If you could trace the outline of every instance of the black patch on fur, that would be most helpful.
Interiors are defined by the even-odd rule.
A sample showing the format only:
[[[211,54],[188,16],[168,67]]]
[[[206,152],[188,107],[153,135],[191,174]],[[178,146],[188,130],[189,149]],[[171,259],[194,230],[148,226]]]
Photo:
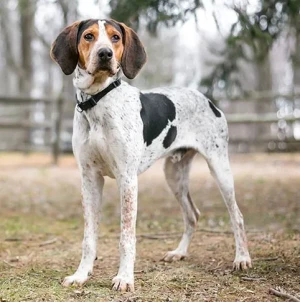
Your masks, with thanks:
[[[165,129],[169,121],[173,121],[176,116],[176,111],[175,107],[173,103],[169,98],[164,95],[155,93],[148,93],[144,94],[140,93],[140,97],[142,108],[140,113],[143,123],[143,136],[147,146],[149,146],[155,138],[159,136],[161,132]],[[175,130],[172,130],[170,134],[170,129],[168,133],[172,138],[174,134],[172,134]],[[174,128],[176,129],[175,137],[176,137],[177,130],[175,126]]]
[[[177,127],[173,126],[171,126],[166,136],[163,141],[163,144],[164,148],[168,148],[173,142],[175,139],[177,135]]]
[[[210,108],[211,108],[216,117],[221,117],[221,113],[213,103],[209,100],[208,100]]]

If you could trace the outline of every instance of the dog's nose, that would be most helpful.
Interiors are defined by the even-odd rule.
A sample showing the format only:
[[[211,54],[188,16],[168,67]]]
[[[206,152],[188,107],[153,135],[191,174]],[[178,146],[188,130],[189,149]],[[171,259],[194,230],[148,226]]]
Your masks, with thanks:
[[[99,50],[98,54],[101,61],[102,62],[107,62],[111,60],[113,55],[113,53],[111,49],[109,48],[103,48]]]

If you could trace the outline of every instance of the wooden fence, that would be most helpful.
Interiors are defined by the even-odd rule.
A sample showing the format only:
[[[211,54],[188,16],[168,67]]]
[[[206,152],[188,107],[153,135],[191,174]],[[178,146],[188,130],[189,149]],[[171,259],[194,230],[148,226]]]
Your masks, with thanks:
[[[52,138],[50,144],[45,144],[44,149],[51,152],[53,157],[53,163],[57,163],[61,151],[60,147],[61,139],[61,134],[63,129],[71,133],[72,129],[72,120],[70,117],[66,120],[63,121],[63,108],[64,100],[61,93],[56,99],[48,98],[11,97],[4,96],[0,96],[0,105],[2,109],[1,112],[5,112],[5,108],[9,108],[9,106],[13,106],[22,108],[24,106],[30,107],[30,105],[43,104],[50,112],[49,117],[42,121],[26,120],[12,120],[10,117],[0,113],[0,130],[5,129],[13,131],[18,130],[26,130],[31,131],[35,129],[43,130],[51,133]],[[247,113],[231,113],[227,112],[226,115],[229,127],[234,127],[234,125],[251,125],[278,123],[278,121],[283,120],[287,123],[293,123],[300,120],[300,107],[299,110],[299,114],[292,113],[280,117],[277,112],[259,114],[246,112]],[[280,95],[268,94],[264,94],[247,96],[241,100],[239,99],[230,100],[230,107],[237,102],[252,102],[264,101],[267,99],[273,101],[277,98],[294,99],[300,99],[300,93],[292,95]],[[277,143],[281,141],[270,138],[266,138],[250,142],[256,144],[263,143],[268,143],[274,141]],[[291,138],[287,138],[282,141],[284,142],[290,144],[296,144],[300,147],[300,141]],[[247,143],[247,139],[235,139],[231,137],[232,144]],[[23,147],[21,143],[17,150],[20,151],[24,151],[28,150],[28,147]],[[37,149],[31,142],[27,142],[32,145],[29,150],[33,151]],[[222,100],[219,104],[222,110]],[[14,151],[8,149],[7,151]]]
[[[31,119],[29,120],[11,120],[11,118],[0,115],[0,129],[7,129],[11,130],[20,129],[29,131],[33,129],[41,129],[47,131],[51,131],[53,134],[54,139],[53,139],[51,144],[45,147],[51,151],[53,158],[53,163],[57,164],[58,159],[60,151],[60,145],[62,125],[63,105],[64,101],[60,93],[57,99],[45,98],[16,97],[0,96],[0,104],[4,109],[4,106],[8,108],[11,106],[20,106],[20,108],[30,105],[38,104],[42,104],[50,108],[50,112],[52,113],[50,119],[38,122]],[[7,151],[14,151],[17,149],[17,151],[28,151],[28,147],[21,144],[19,148],[13,148],[15,150],[4,150]],[[69,126],[71,127],[73,121],[69,121]],[[35,150],[34,146],[30,150]],[[3,112],[6,110],[0,110]]]

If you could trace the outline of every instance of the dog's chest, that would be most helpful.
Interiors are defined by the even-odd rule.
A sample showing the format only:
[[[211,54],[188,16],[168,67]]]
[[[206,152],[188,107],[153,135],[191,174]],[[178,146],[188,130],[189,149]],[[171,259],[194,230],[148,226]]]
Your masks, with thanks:
[[[88,153],[92,163],[103,176],[107,176],[115,178],[116,163],[114,159],[116,155],[111,153],[110,147],[106,144],[107,140],[107,136],[102,132],[98,130],[99,131],[94,131],[90,131],[89,139],[87,147],[88,149]]]
[[[87,134],[88,138],[86,146],[87,152],[89,157],[92,158],[92,163],[96,165],[103,175],[107,175],[111,177],[116,177],[128,164],[128,162],[132,162],[132,157],[136,157],[136,152],[143,147],[143,140],[142,121],[140,115],[141,106],[132,99],[127,101],[120,101],[113,104],[109,102],[98,104],[95,110],[90,111],[86,116],[87,120]]]
[[[116,117],[116,113],[110,112],[102,112],[89,118],[89,136],[87,148],[91,158],[93,159],[93,163],[98,167],[102,175],[113,177],[118,167],[118,159],[122,157],[122,149],[118,141],[118,137],[119,137],[123,127],[122,123],[116,121],[111,117]]]

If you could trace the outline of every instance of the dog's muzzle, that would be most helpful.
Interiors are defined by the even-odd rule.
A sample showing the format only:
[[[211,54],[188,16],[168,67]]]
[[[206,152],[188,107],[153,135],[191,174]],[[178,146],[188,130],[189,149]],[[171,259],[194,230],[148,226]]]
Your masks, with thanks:
[[[102,72],[100,71],[105,71],[114,74],[112,67],[113,63],[113,52],[111,48],[106,47],[100,49],[97,54],[98,54],[98,58],[97,71]]]
[[[98,56],[101,64],[102,63],[106,64],[109,63],[112,59],[113,55],[113,51],[109,48],[101,48],[98,52]]]

